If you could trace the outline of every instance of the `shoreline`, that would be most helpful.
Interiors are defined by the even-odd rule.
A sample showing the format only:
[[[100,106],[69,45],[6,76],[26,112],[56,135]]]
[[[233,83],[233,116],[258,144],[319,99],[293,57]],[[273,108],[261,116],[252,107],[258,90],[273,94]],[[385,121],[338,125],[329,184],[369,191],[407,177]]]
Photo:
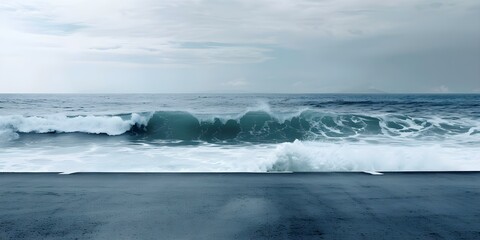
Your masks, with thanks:
[[[311,173],[76,173],[66,175],[55,173],[0,173],[0,239],[413,239],[474,239],[480,237],[480,182],[480,171],[467,172],[381,172],[385,175],[375,176],[359,172],[345,173],[333,172]]]

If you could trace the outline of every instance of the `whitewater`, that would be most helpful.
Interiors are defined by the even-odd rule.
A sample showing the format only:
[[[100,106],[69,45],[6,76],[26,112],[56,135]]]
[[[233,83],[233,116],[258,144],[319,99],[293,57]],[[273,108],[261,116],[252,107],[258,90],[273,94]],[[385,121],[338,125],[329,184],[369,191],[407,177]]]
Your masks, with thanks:
[[[480,95],[332,94],[116,94],[81,95],[60,94],[2,94],[0,98],[0,171],[8,172],[247,172],[385,171],[480,171]]]

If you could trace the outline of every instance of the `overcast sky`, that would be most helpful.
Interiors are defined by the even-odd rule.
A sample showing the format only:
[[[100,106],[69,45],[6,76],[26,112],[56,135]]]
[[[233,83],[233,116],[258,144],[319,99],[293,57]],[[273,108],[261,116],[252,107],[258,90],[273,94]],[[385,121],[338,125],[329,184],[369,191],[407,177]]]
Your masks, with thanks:
[[[102,0],[88,1],[66,0],[33,1],[25,0],[0,0],[0,92],[78,92],[82,93],[115,92],[276,92],[294,93],[305,92],[480,92],[480,0],[431,1],[427,0],[317,0],[252,0],[232,1],[214,0],[210,1],[194,0],[134,0],[130,1]]]

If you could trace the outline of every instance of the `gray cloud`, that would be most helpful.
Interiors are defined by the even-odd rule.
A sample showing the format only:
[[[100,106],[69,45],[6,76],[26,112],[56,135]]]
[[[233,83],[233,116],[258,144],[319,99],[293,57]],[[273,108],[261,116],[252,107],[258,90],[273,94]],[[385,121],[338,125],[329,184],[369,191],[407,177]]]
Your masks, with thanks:
[[[428,1],[410,0],[393,2],[376,0],[356,1],[263,0],[213,1],[192,0],[176,1],[124,1],[102,0],[93,2],[53,0],[9,1],[0,4],[0,92],[122,92],[126,91],[147,92],[191,92],[230,91],[235,85],[224,79],[248,79],[248,84],[241,84],[242,91],[261,92],[352,92],[375,91],[400,92],[436,92],[440,89],[447,89],[452,92],[469,92],[480,87],[480,2],[471,0],[445,1]]]

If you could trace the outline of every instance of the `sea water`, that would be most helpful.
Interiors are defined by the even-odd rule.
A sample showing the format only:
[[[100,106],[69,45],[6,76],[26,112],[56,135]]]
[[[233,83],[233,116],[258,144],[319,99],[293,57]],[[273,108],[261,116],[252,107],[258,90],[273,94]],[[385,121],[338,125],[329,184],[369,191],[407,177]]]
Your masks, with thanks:
[[[46,171],[59,172],[79,172],[84,171],[107,172],[223,172],[316,171],[389,171],[480,170],[480,95],[452,94],[200,94],[0,94],[0,172]]]

